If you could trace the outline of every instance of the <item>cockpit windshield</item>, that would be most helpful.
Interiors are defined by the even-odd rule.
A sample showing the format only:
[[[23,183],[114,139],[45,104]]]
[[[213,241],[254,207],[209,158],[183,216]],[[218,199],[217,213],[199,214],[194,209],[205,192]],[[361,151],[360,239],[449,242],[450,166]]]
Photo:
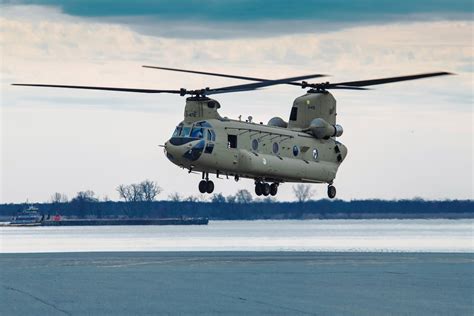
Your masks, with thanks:
[[[203,138],[204,133],[204,129],[201,127],[194,127],[191,132],[191,133],[190,137],[195,138]]]
[[[215,133],[210,124],[205,121],[195,123],[193,126],[184,126],[181,124],[177,126],[173,134],[173,137],[188,137],[196,139],[201,139],[205,138],[210,141],[215,141]]]
[[[191,131],[191,127],[183,127],[181,131],[179,136],[184,137],[189,137],[190,131]]]

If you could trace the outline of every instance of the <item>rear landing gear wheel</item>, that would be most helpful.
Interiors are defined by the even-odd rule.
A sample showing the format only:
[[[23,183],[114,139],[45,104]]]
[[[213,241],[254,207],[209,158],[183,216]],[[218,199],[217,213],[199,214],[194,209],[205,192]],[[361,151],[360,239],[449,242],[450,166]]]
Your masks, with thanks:
[[[329,198],[332,199],[336,196],[336,188],[334,186],[330,185],[329,184],[327,193]]]
[[[255,192],[257,196],[261,196],[263,192],[261,191],[263,191],[262,188],[262,184],[259,182],[258,181],[255,185]]]
[[[199,182],[199,189],[200,193],[206,193],[207,191],[207,181],[205,180],[203,180]]]
[[[214,191],[214,185],[213,181],[208,181],[206,187],[206,192],[210,194]]]
[[[277,194],[278,190],[278,183],[272,183],[270,186],[270,195],[275,196]]]
[[[270,185],[267,183],[263,183],[262,186],[262,193],[264,196],[268,196],[270,193]]]

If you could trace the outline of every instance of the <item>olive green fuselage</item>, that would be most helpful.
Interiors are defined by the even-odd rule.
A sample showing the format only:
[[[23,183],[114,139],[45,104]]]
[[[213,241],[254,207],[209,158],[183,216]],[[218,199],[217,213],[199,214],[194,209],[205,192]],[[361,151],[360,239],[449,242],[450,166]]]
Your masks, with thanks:
[[[185,110],[185,118],[178,126],[173,136],[165,145],[165,149],[168,159],[178,166],[194,171],[255,179],[259,181],[274,182],[297,182],[332,183],[336,175],[338,168],[347,154],[347,150],[345,146],[333,138],[318,139],[298,128],[288,128],[222,118],[217,111],[219,105],[215,100],[204,98],[188,98]]]

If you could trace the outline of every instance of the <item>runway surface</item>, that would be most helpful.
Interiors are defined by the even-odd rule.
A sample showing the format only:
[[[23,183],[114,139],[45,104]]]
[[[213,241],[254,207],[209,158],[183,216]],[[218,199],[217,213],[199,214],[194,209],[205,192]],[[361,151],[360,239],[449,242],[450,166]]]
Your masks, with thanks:
[[[235,314],[258,315],[264,314],[281,315],[373,315],[396,314],[431,315],[435,314],[472,315],[474,295],[474,253],[359,253],[280,252],[123,252],[119,253],[54,253],[32,254],[0,254],[0,315],[75,315],[92,314],[126,315],[149,314]]]

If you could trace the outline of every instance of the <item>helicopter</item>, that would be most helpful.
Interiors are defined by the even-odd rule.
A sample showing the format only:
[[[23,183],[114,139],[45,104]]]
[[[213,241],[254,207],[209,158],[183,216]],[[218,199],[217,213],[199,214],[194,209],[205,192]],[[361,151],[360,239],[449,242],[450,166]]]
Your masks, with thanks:
[[[452,75],[448,72],[436,72],[394,77],[334,83],[327,82],[311,83],[305,80],[327,76],[323,74],[314,74],[278,79],[270,79],[201,71],[144,65],[145,68],[188,73],[252,81],[251,83],[214,88],[206,88],[191,90],[183,88],[171,90],[43,84],[11,84],[17,86],[97,90],[143,93],[168,93],[187,96],[184,109],[184,119],[177,125],[171,137],[163,146],[166,157],[174,164],[188,171],[202,173],[202,178],[198,185],[199,192],[211,194],[215,187],[209,175],[232,177],[237,181],[242,178],[253,179],[255,184],[255,195],[260,196],[275,196],[280,185],[287,182],[300,183],[327,183],[327,196],[332,200],[337,195],[334,183],[338,169],[347,156],[348,150],[346,146],[336,139],[344,134],[342,126],[336,123],[336,98],[328,91],[333,89],[356,90],[369,90],[368,86],[447,75]],[[250,91],[281,84],[297,86],[308,90],[293,101],[288,121],[278,117],[271,118],[267,124],[254,122],[250,115],[247,120],[223,118],[219,113],[220,103],[209,95]]]

